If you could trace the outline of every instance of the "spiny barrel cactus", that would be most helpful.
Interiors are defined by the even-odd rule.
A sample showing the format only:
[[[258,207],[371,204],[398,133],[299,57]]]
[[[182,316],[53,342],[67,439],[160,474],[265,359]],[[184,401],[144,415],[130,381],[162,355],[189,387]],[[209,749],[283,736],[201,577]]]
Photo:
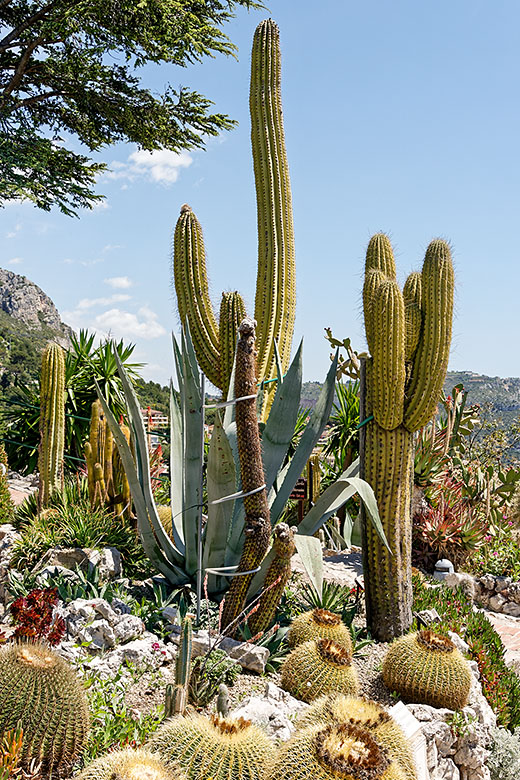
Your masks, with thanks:
[[[180,765],[189,780],[262,780],[264,776],[265,765],[273,752],[272,744],[265,734],[257,727],[242,719],[234,720],[217,717],[207,718],[201,715],[185,717],[175,717],[162,726],[151,739],[149,747],[160,754],[167,764]]]
[[[256,568],[260,565],[268,550],[271,531],[270,515],[265,486],[265,478],[256,408],[255,328],[253,321],[245,318],[239,326],[240,337],[237,346],[235,372],[235,398],[246,398],[237,402],[235,414],[237,442],[239,457],[242,489],[245,495],[243,499],[245,512],[244,546],[238,567],[238,575],[234,577],[226,597],[222,617],[222,625],[225,632],[233,635],[237,628],[237,619],[244,607],[248,590]]]
[[[44,644],[26,642],[10,644],[0,649],[0,736],[20,724],[23,730],[23,742],[21,758],[22,769],[28,767],[32,762],[41,763],[42,771],[59,772],[71,765],[80,754],[85,744],[89,726],[88,707],[82,685],[75,673],[66,661]]]
[[[278,347],[283,371],[287,371],[289,365],[296,305],[294,239],[291,193],[283,126],[281,99],[281,62],[278,26],[269,18],[261,23],[255,31],[252,50],[250,100],[252,148],[257,200],[258,240],[258,262],[255,305],[255,316],[258,328],[258,375],[260,380],[276,378],[275,339]],[[213,311],[209,294],[202,229],[190,206],[184,205],[175,230],[173,261],[175,287],[181,321],[188,320],[199,365],[210,381],[225,393],[232,367],[237,327],[245,313],[244,303],[236,292],[231,300],[224,293],[219,324]],[[265,419],[274,391],[274,383],[266,386],[263,415]]]
[[[352,665],[352,652],[328,639],[320,639],[306,642],[296,647],[289,655],[282,666],[281,675],[281,686],[295,697],[307,702],[312,701],[325,694],[336,692],[355,696],[359,690],[359,683],[356,669]]]
[[[406,701],[426,704],[435,707],[457,710],[463,708],[467,703],[471,685],[472,676],[468,663],[448,637],[428,630],[407,635],[394,641],[384,658],[382,672],[384,684],[392,691],[396,691]]]
[[[321,638],[334,640],[334,642],[347,648],[347,649],[352,654],[352,643],[349,629],[342,621],[340,616],[325,609],[316,609],[306,612],[296,617],[291,624],[287,637],[288,645],[294,647],[304,642]]]
[[[167,767],[159,756],[146,749],[134,749],[126,748],[121,750],[117,750],[99,758],[88,766],[77,776],[77,780],[183,780],[183,774],[178,770]]]
[[[453,308],[454,278],[450,249],[445,241],[437,239],[428,245],[421,273],[415,272],[410,275],[402,293],[397,283],[392,247],[386,234],[377,234],[370,241],[367,249],[363,297],[366,337],[371,356],[366,362],[366,399],[365,418],[370,420],[362,430],[364,438],[362,476],[373,487],[389,549],[385,548],[371,526],[365,529],[364,565],[367,620],[373,636],[382,641],[388,641],[406,632],[411,626],[411,492],[413,465],[413,434],[434,415],[446,373],[450,346]]]
[[[388,751],[388,756],[400,766],[406,780],[417,780],[417,773],[412,750],[404,732],[398,724],[381,705],[371,700],[335,694],[331,694],[314,701],[297,721],[296,728],[301,729],[313,725],[326,725],[332,723],[351,723],[369,731],[375,740]]]
[[[405,776],[399,764],[391,758],[387,751],[378,741],[374,733],[355,724],[349,722],[314,725],[295,732],[290,740],[280,746],[274,760],[269,766],[266,775],[266,780],[345,780],[405,780]]]
[[[65,365],[64,352],[61,346],[55,343],[49,343],[42,354],[40,378],[40,440],[38,460],[38,466],[40,483],[39,494],[40,507],[46,505],[52,492],[61,484],[63,472],[64,439],[65,435]]]

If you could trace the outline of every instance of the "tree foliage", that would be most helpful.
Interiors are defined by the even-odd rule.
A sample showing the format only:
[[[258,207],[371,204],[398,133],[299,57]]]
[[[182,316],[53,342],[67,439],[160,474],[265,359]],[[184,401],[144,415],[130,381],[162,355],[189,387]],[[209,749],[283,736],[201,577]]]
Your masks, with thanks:
[[[139,69],[152,62],[185,66],[217,53],[232,55],[236,49],[219,27],[231,18],[236,6],[251,8],[261,5],[253,0],[83,0],[0,0],[0,202],[11,199],[28,199],[46,211],[56,204],[65,214],[74,215],[79,207],[92,207],[101,196],[94,193],[95,178],[106,166],[89,158],[88,154],[120,141],[131,141],[146,150],[165,149],[176,151],[203,146],[203,139],[235,124],[225,114],[210,114],[211,101],[193,90],[168,87],[159,95],[142,85]],[[87,155],[64,145],[63,134],[79,139]]]

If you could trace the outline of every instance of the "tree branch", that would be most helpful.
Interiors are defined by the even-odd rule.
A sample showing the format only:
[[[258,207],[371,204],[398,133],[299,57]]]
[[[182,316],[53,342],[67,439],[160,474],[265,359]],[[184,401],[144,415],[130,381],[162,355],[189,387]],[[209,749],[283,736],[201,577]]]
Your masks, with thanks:
[[[17,102],[16,108],[25,107],[29,106],[35,103],[57,96],[61,96],[65,93],[58,91],[52,91],[27,98]]]
[[[37,13],[32,16],[12,31],[0,41],[0,51],[8,47],[10,43],[18,38],[20,34],[37,22],[44,18],[50,10],[52,10],[57,4],[59,0],[53,0],[52,2],[45,6]]]
[[[37,38],[30,43],[20,59],[15,72],[11,80],[2,93],[3,98],[7,97],[19,86],[32,53],[44,40],[43,38]]]
[[[0,9],[1,9],[7,6],[13,0],[0,0]]]

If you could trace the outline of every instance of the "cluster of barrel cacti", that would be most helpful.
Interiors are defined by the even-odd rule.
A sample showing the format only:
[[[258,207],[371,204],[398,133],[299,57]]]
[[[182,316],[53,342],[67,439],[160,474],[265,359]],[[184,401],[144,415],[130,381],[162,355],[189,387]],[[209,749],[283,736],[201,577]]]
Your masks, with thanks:
[[[259,380],[271,380],[277,377],[276,343],[283,372],[287,371],[290,360],[296,301],[294,242],[291,191],[285,147],[281,100],[281,61],[278,26],[269,18],[258,26],[254,35],[251,64],[250,104],[252,149],[257,200],[258,242],[258,264],[254,315],[258,331],[257,367]],[[175,230],[174,243],[174,279],[180,319],[189,323],[198,362],[209,380],[226,396],[233,363],[238,327],[245,315],[245,304],[238,292],[223,293],[218,324],[209,295],[202,228],[191,208],[184,204]],[[274,393],[274,386],[267,383],[263,407],[264,420]]]
[[[42,355],[40,378],[40,411],[39,426],[40,438],[38,458],[39,486],[39,507],[45,506],[54,490],[61,486],[63,477],[63,465],[65,430],[65,360],[63,347],[56,343],[48,343]]]
[[[366,337],[371,358],[366,361],[366,402],[364,410],[362,475],[374,489],[384,530],[389,547],[385,547],[371,527],[365,528],[364,557],[365,591],[368,623],[374,637],[386,642],[409,630],[412,620],[411,561],[411,495],[413,464],[413,434],[431,419],[439,402],[447,368],[451,338],[454,288],[454,277],[450,249],[445,241],[436,238],[428,245],[421,273],[411,273],[401,291],[398,284],[392,247],[386,234],[377,234],[370,241],[367,249],[363,298]]]
[[[132,510],[130,488],[121,459],[100,401],[96,400],[92,405],[89,438],[85,444],[84,451],[87,469],[88,485],[91,506],[107,506],[118,516],[129,518]],[[120,420],[120,430],[130,445],[130,429]]]

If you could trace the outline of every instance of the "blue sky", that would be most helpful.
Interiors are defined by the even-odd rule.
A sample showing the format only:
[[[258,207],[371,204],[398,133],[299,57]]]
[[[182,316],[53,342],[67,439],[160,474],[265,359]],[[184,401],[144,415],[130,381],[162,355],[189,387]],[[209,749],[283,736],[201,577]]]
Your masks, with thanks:
[[[450,368],[503,376],[520,376],[517,341],[520,321],[520,263],[514,238],[520,204],[520,71],[520,5],[514,0],[438,0],[436,4],[405,0],[319,0],[270,0],[270,14],[281,26],[284,120],[292,184],[296,240],[298,302],[295,342],[304,336],[304,379],[322,380],[329,365],[329,347],[322,334],[328,325],[338,337],[349,336],[359,349],[365,348],[360,301],[364,252],[370,236],[381,229],[389,233],[393,241],[401,280],[422,262],[426,246],[434,236],[451,240],[456,268],[456,315]],[[163,151],[151,157],[126,144],[105,150],[99,158],[110,163],[112,172],[100,178],[98,190],[107,196],[104,207],[82,212],[79,219],[38,211],[28,204],[10,205],[0,211],[0,265],[30,278],[50,294],[66,322],[137,343],[135,357],[148,364],[143,375],[165,384],[172,366],[169,332],[179,328],[171,279],[170,238],[182,203],[189,202],[203,226],[212,296],[218,305],[222,290],[239,289],[252,312],[256,277],[256,211],[249,134],[248,97],[250,48],[255,25],[269,13],[241,11],[225,30],[239,48],[239,61],[220,57],[189,68],[148,67],[143,74],[146,84],[157,90],[167,83],[195,88],[215,101],[215,108],[240,121],[236,129],[208,142],[207,150],[174,155]]]

